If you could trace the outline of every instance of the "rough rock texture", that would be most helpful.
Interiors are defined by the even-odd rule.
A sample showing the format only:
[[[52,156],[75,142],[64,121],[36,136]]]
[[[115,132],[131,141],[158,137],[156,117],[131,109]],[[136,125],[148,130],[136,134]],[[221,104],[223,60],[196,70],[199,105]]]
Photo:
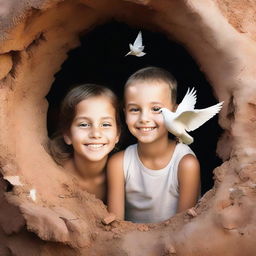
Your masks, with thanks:
[[[0,185],[0,255],[44,255],[135,255],[230,256],[255,255],[256,248],[254,237],[256,230],[256,172],[256,140],[254,135],[256,126],[256,97],[255,88],[256,72],[255,68],[256,54],[256,2],[249,0],[142,0],[29,0],[0,0],[0,88],[1,92],[0,125],[0,162],[2,175]],[[67,57],[67,52],[71,49],[79,46],[79,34],[113,18],[126,23],[160,31],[185,46],[194,58],[212,85],[216,98],[226,103],[220,114],[219,122],[224,132],[218,144],[217,152],[225,162],[215,170],[215,184],[212,190],[206,193],[194,209],[185,213],[179,214],[164,223],[144,225],[115,220],[108,222],[111,218],[102,202],[79,188],[72,179],[61,168],[56,165],[48,154],[45,146],[48,139],[46,125],[47,103],[45,98],[54,79],[54,75]]]

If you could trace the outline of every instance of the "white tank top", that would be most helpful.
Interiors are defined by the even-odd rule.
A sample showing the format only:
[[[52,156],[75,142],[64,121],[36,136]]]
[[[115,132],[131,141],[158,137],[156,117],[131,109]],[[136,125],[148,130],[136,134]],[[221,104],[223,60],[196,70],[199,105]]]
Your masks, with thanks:
[[[183,156],[190,154],[195,155],[193,151],[186,144],[178,143],[175,148],[171,159],[167,166],[159,170],[152,170],[145,167],[140,160],[137,149],[137,144],[127,147],[124,153],[124,160],[123,165],[125,180],[125,219],[129,221],[141,223],[151,223],[160,222],[168,219],[176,213],[179,193],[178,178],[177,172],[179,163]]]

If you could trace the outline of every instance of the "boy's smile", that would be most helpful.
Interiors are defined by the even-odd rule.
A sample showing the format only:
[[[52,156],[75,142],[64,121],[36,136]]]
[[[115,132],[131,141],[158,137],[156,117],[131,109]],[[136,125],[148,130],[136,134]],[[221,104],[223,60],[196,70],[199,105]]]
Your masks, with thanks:
[[[137,81],[127,87],[125,93],[125,108],[126,122],[129,129],[132,134],[142,143],[151,143],[159,139],[168,135],[168,133],[164,125],[162,115],[160,115],[160,110],[163,106],[172,110],[173,106],[171,102],[171,98],[169,86],[165,82],[155,81]]]
[[[138,129],[143,132],[147,132],[151,131],[157,127],[139,127],[136,129]]]

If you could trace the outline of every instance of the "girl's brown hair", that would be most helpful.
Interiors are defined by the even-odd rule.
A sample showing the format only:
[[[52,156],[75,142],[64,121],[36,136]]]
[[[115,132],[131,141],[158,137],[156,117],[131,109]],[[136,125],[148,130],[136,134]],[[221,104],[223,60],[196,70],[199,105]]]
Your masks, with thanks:
[[[112,105],[115,110],[115,116],[118,130],[119,134],[121,129],[119,123],[120,125],[119,104],[116,95],[108,88],[100,85],[94,84],[83,84],[74,87],[69,91],[63,100],[61,104],[59,116],[59,123],[57,131],[49,142],[49,148],[50,152],[54,159],[58,164],[62,164],[64,160],[68,159],[68,158],[72,157],[73,153],[73,149],[72,145],[67,145],[64,140],[63,135],[66,131],[67,132],[71,125],[75,116],[76,108],[77,104],[78,104],[82,101],[92,97],[99,96],[103,96],[108,97]]]

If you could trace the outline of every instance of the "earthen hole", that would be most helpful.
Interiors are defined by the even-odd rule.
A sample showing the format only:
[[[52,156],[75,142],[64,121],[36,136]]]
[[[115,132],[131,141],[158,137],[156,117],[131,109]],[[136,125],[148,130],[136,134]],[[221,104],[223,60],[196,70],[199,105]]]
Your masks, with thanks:
[[[55,76],[55,80],[50,91],[47,96],[49,102],[48,121],[48,132],[50,137],[55,130],[57,124],[56,119],[60,103],[70,86],[79,83],[85,83],[89,82],[102,84],[114,90],[118,97],[122,98],[123,86],[128,76],[138,69],[147,66],[151,65],[163,67],[172,73],[178,81],[178,102],[180,102],[186,92],[188,87],[197,89],[198,101],[195,107],[200,108],[207,107],[217,102],[212,93],[212,89],[205,76],[199,69],[195,61],[182,45],[169,40],[165,35],[150,31],[139,28],[130,27],[126,24],[115,22],[111,22],[97,27],[80,38],[81,46],[73,50],[68,53],[69,57],[63,64],[61,69]],[[206,123],[196,131],[190,133],[194,138],[194,142],[191,146],[200,161],[201,166],[202,194],[212,188],[213,184],[213,169],[221,164],[221,160],[216,156],[216,145],[219,137],[222,131],[217,122],[218,117],[216,116]],[[137,34],[140,29],[142,30],[144,44],[147,55],[141,58],[133,57],[135,56],[123,57],[128,51],[128,44],[134,41]],[[134,141],[129,134],[123,140],[120,146],[121,150]],[[128,134],[127,129],[123,133]]]

